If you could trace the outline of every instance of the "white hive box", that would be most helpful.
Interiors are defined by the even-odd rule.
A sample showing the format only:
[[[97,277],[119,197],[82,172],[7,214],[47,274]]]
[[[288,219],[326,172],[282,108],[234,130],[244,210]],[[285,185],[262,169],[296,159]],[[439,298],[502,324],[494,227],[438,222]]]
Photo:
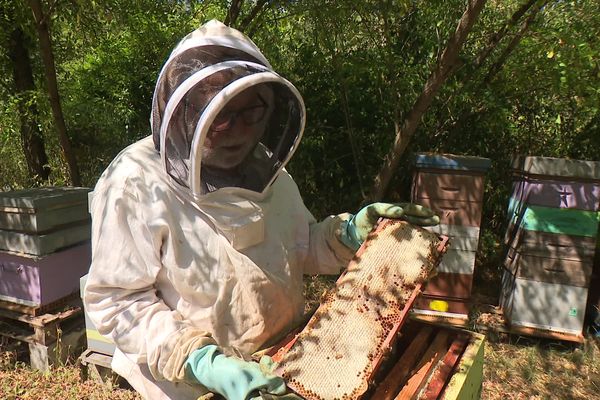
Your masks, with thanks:
[[[16,191],[0,192],[0,250],[17,253],[39,256],[47,255],[61,249],[90,240],[90,219],[87,209],[87,195],[90,188],[56,187],[43,187]]]

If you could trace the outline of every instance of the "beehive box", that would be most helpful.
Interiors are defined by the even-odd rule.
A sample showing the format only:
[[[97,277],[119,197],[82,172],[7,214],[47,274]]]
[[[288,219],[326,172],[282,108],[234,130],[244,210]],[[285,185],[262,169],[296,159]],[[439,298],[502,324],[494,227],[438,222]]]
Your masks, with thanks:
[[[56,187],[46,187],[15,191],[0,192],[0,249],[13,252],[42,256],[66,247],[86,241],[90,238],[90,219],[87,210],[87,195],[90,189],[86,188]]]
[[[411,194],[412,201],[429,207],[440,217],[440,224],[430,230],[449,237],[450,247],[439,266],[437,275],[429,280],[413,311],[414,316],[427,320],[434,318],[465,326],[468,317],[469,299],[471,295],[476,256],[478,246],[483,206],[485,174],[492,162],[487,158],[446,154],[421,153],[416,155]]]
[[[367,390],[360,396],[342,396],[341,399],[388,400],[398,399],[407,400],[419,399],[428,400],[480,400],[483,378],[484,349],[485,335],[461,329],[433,325],[409,319],[402,327],[396,340],[381,365],[378,372],[369,383]],[[308,388],[308,392],[318,393],[320,386],[343,384],[339,375],[343,373],[343,369],[339,374],[323,374],[316,388]],[[315,394],[309,393],[308,399]]]
[[[600,337],[600,233],[597,238],[595,260],[590,285],[588,292],[588,303],[586,309],[587,321],[589,322],[592,332],[598,337]]]
[[[506,252],[501,301],[506,320],[514,328],[527,328],[534,334],[543,336],[554,335],[570,335],[573,340],[579,341],[582,333],[589,287],[592,281],[592,270],[600,218],[600,162],[562,159],[543,157],[518,156],[513,159],[513,188],[507,213],[508,227],[505,237]]]
[[[440,216],[441,224],[479,227],[481,222],[484,187],[484,175],[492,162],[486,158],[445,154],[421,153],[416,155],[415,168],[411,193],[413,202],[424,205],[431,208]]]
[[[544,232],[595,237],[598,225],[598,210],[600,210],[600,162],[562,159],[546,157],[516,156],[512,160],[513,186],[507,214],[509,228],[504,242],[509,245],[522,229]]]
[[[95,325],[89,317],[84,305],[85,322],[87,345],[87,349],[92,352],[99,353],[106,356],[113,356],[116,346],[112,340],[101,335],[98,331]],[[85,286],[87,279],[87,274],[80,278],[80,292],[83,299],[83,295]]]
[[[89,188],[77,187],[43,187],[16,191],[0,192],[0,229],[28,233],[48,232],[60,226],[88,220],[87,205]]]
[[[584,287],[589,287],[593,268],[594,254],[593,240],[583,237],[561,235],[541,234],[525,231],[519,246],[509,248],[505,261],[504,266],[509,272],[519,278]],[[586,243],[593,243],[589,248]],[[539,243],[540,239],[545,241]]]
[[[87,222],[82,225],[71,226],[44,234],[31,234],[19,232],[7,231],[0,231],[0,249],[10,252],[41,257],[48,255],[74,245],[89,241],[91,233],[90,225]]]
[[[429,316],[435,320],[435,317],[442,316],[449,320],[465,319],[468,316],[470,308],[470,299],[466,298],[452,298],[445,295],[441,296],[431,295],[424,293],[416,299],[413,313],[421,319],[427,320],[426,316]]]
[[[590,161],[548,157],[518,155],[512,158],[511,169],[518,174],[525,174],[530,176],[551,177],[549,178],[564,177],[571,179],[576,178],[594,180],[598,180],[600,176],[600,161]]]
[[[543,336],[555,334],[560,335],[570,335],[563,338],[569,340],[581,341],[588,291],[585,287],[537,281],[520,278],[505,269],[502,280],[501,306],[504,316],[510,327],[518,328],[531,328],[530,334],[539,334]]]
[[[522,230],[578,236],[583,236],[595,238],[597,234],[598,227],[600,220],[600,213],[596,211],[592,211],[562,208],[552,208],[534,205],[529,204],[524,206],[521,210],[514,214],[509,226],[510,238],[505,242],[510,243],[514,237],[520,234]]]
[[[337,283],[334,289],[325,298],[316,312],[302,331],[273,358],[279,362],[278,370],[290,387],[307,399],[361,398],[368,389],[368,385],[380,366],[418,293],[420,286],[437,264],[445,248],[445,241],[430,232],[402,221],[387,221],[380,225],[375,233],[370,235]],[[324,381],[323,375],[331,378]]]
[[[459,329],[430,325],[411,320],[402,328],[397,347],[388,361],[387,367],[378,381],[374,382],[368,394],[368,398],[375,400],[409,399],[470,400],[480,399],[483,377],[484,347],[485,337],[481,334]]]
[[[31,307],[40,307],[51,303],[78,291],[79,285],[79,278],[87,273],[91,259],[90,243],[86,242],[42,257],[0,251],[0,299],[11,302]]]
[[[440,313],[446,307],[453,309],[452,313],[462,313],[463,316],[468,314],[468,301],[471,293],[476,253],[478,245],[480,229],[479,227],[440,224],[426,229],[441,235],[447,235],[450,239],[450,245],[437,268],[437,274],[430,278],[423,292],[424,301],[417,300],[415,310],[421,309]],[[447,306],[440,302],[443,297],[447,297]],[[429,304],[434,307],[424,306]]]
[[[572,236],[546,234],[540,238],[546,242],[539,243],[540,237],[533,232],[525,231],[521,238],[520,246],[509,249],[505,262],[505,269],[502,284],[501,304],[505,318],[513,328],[529,328],[559,334],[573,335],[573,339],[579,341],[583,330],[587,296],[592,275],[594,248],[585,246],[588,238]]]
[[[448,273],[473,274],[480,233],[479,227],[440,224],[435,226],[424,228],[430,231],[438,234],[450,237],[451,244],[437,268],[437,272]]]

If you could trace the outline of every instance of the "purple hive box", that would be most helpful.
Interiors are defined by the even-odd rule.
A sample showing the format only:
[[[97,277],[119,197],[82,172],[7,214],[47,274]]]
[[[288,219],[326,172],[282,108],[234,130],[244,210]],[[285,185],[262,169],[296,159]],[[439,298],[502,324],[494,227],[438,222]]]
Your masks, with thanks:
[[[513,183],[512,197],[522,203],[558,208],[571,208],[592,211],[598,211],[600,204],[600,180],[596,182],[584,182],[553,180],[542,180],[524,177],[520,180]]]
[[[46,305],[65,297],[79,290],[79,278],[87,273],[91,260],[91,247],[89,241],[42,257],[31,256],[0,251],[0,300],[3,300],[28,306],[37,307]]]

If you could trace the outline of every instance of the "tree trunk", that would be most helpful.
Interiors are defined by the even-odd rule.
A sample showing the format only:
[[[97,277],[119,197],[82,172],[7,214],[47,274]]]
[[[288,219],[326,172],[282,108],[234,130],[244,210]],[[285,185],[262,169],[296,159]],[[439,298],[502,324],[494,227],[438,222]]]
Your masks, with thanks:
[[[32,10],[40,44],[40,50],[44,64],[44,68],[48,89],[49,99],[55,124],[59,137],[59,141],[62,149],[63,155],[67,163],[70,177],[70,183],[75,186],[81,185],[78,167],[75,156],[72,150],[70,141],[68,136],[60,101],[53,53],[47,19],[44,14],[40,0],[29,0],[29,4]]]
[[[228,26],[233,27],[236,25],[244,0],[232,0],[231,4],[230,5],[225,19],[224,24]]]
[[[245,16],[241,23],[238,25],[238,29],[243,32],[247,31],[250,25],[260,13],[264,10],[265,6],[268,2],[268,0],[260,0],[256,2],[256,3],[249,13],[249,14]]]
[[[12,65],[15,90],[18,97],[18,108],[20,123],[21,142],[28,169],[29,174],[33,181],[37,182],[46,181],[50,174],[50,169],[48,165],[48,160],[41,131],[37,122],[39,115],[35,102],[31,101],[31,94],[35,89],[35,85],[27,47],[24,34],[20,27],[16,27],[11,33],[9,41],[9,56]]]
[[[456,30],[450,38],[434,70],[429,77],[422,92],[405,118],[402,124],[398,124],[399,128],[396,132],[393,146],[384,159],[384,164],[376,177],[370,193],[370,201],[380,200],[387,191],[390,182],[396,170],[400,159],[423,116],[441,87],[449,75],[457,61],[459,53],[478,16],[487,0],[469,0],[467,7],[460,20]]]

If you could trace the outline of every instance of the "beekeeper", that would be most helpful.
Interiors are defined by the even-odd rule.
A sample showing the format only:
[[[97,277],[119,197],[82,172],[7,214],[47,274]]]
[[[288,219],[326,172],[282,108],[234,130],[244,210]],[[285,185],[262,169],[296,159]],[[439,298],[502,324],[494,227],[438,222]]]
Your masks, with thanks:
[[[111,367],[147,399],[195,399],[209,391],[222,394],[226,399],[241,400],[267,393],[280,396],[287,391],[283,380],[272,373],[272,360],[244,361],[254,352],[273,343],[301,321],[303,314],[303,274],[339,274],[381,215],[408,218],[420,224],[436,223],[434,214],[425,208],[376,203],[353,215],[330,216],[318,224],[303,203],[296,184],[284,168],[299,145],[305,122],[305,110],[302,98],[294,86],[275,72],[255,44],[241,33],[212,20],[185,37],[172,52],[158,78],[152,103],[152,135],[124,149],[97,181],[91,206],[93,259],[84,294],[85,308],[100,333],[115,341],[117,347]]]

